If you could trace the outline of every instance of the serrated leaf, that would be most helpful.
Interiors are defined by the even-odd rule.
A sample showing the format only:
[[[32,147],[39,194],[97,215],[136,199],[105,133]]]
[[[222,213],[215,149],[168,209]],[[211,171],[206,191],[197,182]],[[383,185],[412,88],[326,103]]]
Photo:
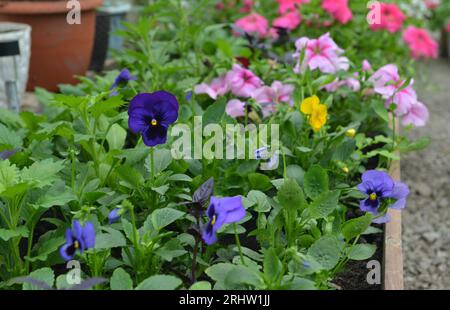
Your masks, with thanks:
[[[291,179],[287,179],[279,189],[277,196],[280,203],[283,208],[288,209],[296,209],[301,210],[306,207],[306,203],[303,192],[297,182]]]
[[[325,218],[330,214],[337,208],[340,194],[340,191],[329,191],[323,193],[316,198],[310,205],[308,210],[310,218],[315,219]]]
[[[160,230],[174,222],[183,216],[184,216],[185,213],[181,211],[175,209],[169,208],[164,208],[162,209],[158,209],[154,211],[153,212],[151,216],[153,227],[158,230]]]
[[[13,149],[16,148],[20,148],[22,145],[22,140],[20,136],[17,132],[18,131],[13,131],[7,128],[7,127],[0,123],[0,146],[6,146]]]
[[[47,159],[45,160],[33,163],[31,166],[23,169],[21,175],[22,180],[26,182],[30,182],[34,184],[39,188],[45,187],[50,185],[58,179],[58,174],[64,167],[63,161],[59,161],[55,162],[51,159]]]
[[[369,227],[372,221],[372,215],[369,213],[364,214],[366,215],[353,219],[349,220],[344,223],[342,227],[342,233],[345,239],[348,241],[364,233]]]
[[[7,160],[0,160],[0,194],[6,189],[16,183],[18,176],[18,170],[16,166],[15,165],[11,165],[9,161]]]
[[[328,175],[326,171],[321,167],[317,165],[314,165],[307,171],[304,177],[304,187],[306,195],[311,198],[315,198],[324,192],[328,191],[329,184]]]

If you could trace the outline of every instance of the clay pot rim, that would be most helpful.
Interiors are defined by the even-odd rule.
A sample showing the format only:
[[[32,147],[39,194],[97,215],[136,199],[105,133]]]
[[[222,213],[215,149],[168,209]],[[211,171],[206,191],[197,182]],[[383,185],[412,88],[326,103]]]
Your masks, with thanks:
[[[65,13],[70,10],[66,7],[68,1],[60,1],[30,1],[8,2],[0,1],[0,14],[28,15],[37,15],[46,14]],[[77,0],[81,3],[81,11],[92,10],[102,5],[103,0]]]

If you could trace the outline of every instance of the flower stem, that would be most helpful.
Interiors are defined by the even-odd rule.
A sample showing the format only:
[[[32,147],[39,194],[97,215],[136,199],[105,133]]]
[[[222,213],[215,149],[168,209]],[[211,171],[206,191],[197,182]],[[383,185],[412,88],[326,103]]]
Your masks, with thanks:
[[[154,155],[154,147],[151,147],[150,150],[151,167],[151,175],[152,183],[154,182],[155,174],[154,169],[155,171]]]
[[[243,265],[246,266],[242,251],[241,245],[239,237],[237,233],[236,225],[234,222],[233,227],[235,235],[236,243],[238,247],[240,258]]]

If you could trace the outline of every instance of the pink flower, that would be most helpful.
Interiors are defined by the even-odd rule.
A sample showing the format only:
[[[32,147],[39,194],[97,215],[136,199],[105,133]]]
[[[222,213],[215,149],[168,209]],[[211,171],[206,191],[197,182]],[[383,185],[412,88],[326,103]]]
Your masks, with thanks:
[[[433,10],[437,8],[441,3],[441,0],[425,0],[425,4],[428,9]]]
[[[448,33],[450,33],[450,21],[449,19],[447,26],[447,27],[446,29]]]
[[[240,10],[240,12],[245,13],[250,13],[253,7],[253,0],[244,0],[243,6]]]
[[[370,63],[366,58],[364,61],[363,59],[362,66],[362,71],[367,72],[368,72],[372,71],[372,67]]]
[[[296,67],[294,68],[294,72],[298,73],[303,72],[306,68],[307,65],[311,71],[317,69],[324,73],[335,73],[340,70],[348,70],[349,66],[349,61],[346,57],[340,56],[343,54],[343,50],[339,48],[331,38],[329,32],[316,39],[311,39],[304,37],[297,40],[295,44],[297,49],[293,56],[293,57],[298,59]],[[300,58],[304,49],[305,49],[304,63],[300,64]]]
[[[373,83],[375,92],[381,95],[386,100],[385,104],[387,108],[393,103],[397,104],[396,115],[401,116],[406,114],[417,101],[417,95],[412,86],[414,82],[412,81],[408,86],[404,87],[405,80],[401,80],[396,66],[392,64],[389,64],[376,71],[368,80]]]
[[[354,92],[358,92],[360,90],[361,86],[359,79],[358,81],[359,75],[359,74],[354,72],[353,77],[348,77],[343,80],[336,79],[336,80],[322,87],[323,88],[327,91],[329,92],[333,92],[337,91],[341,87],[345,86]]]
[[[438,58],[438,44],[428,33],[425,29],[417,28],[413,26],[409,26],[403,34],[403,38],[411,50],[411,54],[413,58],[418,59],[422,56],[426,58]]]
[[[228,115],[232,117],[240,117],[245,116],[245,103],[237,99],[233,99],[228,102],[225,110]]]
[[[323,0],[322,4],[322,8],[329,13],[332,17],[340,22],[340,23],[345,24],[349,22],[352,18],[352,12],[349,7],[348,4],[348,0]]]
[[[284,14],[287,12],[292,11],[296,11],[297,9],[297,5],[301,5],[303,3],[308,3],[311,1],[309,0],[277,0],[277,1],[279,5],[279,12],[280,14]]]
[[[422,103],[418,101],[414,104],[413,104],[407,112],[402,119],[402,124],[405,126],[411,124],[417,127],[421,127],[425,126],[429,118],[429,112],[426,106]]]
[[[392,3],[380,3],[381,9],[380,23],[375,23],[370,25],[371,30],[387,30],[392,33],[396,32],[402,29],[404,21],[405,21],[406,17],[397,5]],[[377,9],[375,5],[372,9]]]
[[[301,16],[299,12],[297,11],[293,11],[288,13],[287,13],[277,18],[273,21],[273,26],[275,27],[282,28],[290,30],[295,30],[293,29],[297,28],[301,21]]]
[[[195,87],[194,92],[197,94],[206,94],[210,96],[211,98],[215,100],[219,96],[221,96],[227,93],[230,89],[228,84],[226,75],[224,75],[220,77],[213,80],[210,84],[204,83],[200,84]]]
[[[234,64],[232,70],[227,73],[226,79],[229,86],[233,94],[237,96],[246,98],[251,97],[252,93],[257,89],[262,86],[262,82],[259,77],[258,77],[251,71],[247,69],[242,68],[240,65]]]
[[[284,85],[279,81],[274,81],[271,86],[263,86],[253,92],[252,97],[254,100],[260,104],[268,104],[266,103],[275,104],[282,103],[282,102],[286,103],[293,104],[292,98],[292,94],[294,90],[294,85]]]
[[[238,19],[235,23],[235,25],[239,28],[250,34],[255,34],[261,37],[264,37],[268,35],[269,29],[269,24],[266,18],[256,13],[252,13],[240,19]]]

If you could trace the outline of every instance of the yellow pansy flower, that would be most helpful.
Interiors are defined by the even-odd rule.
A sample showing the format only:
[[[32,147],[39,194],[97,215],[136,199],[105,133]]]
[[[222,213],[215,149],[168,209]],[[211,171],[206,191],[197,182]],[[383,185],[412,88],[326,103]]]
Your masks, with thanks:
[[[320,103],[320,99],[316,95],[305,99],[301,104],[300,108],[301,112],[309,116],[309,122],[313,130],[317,132],[326,124],[328,113],[326,105]]]

